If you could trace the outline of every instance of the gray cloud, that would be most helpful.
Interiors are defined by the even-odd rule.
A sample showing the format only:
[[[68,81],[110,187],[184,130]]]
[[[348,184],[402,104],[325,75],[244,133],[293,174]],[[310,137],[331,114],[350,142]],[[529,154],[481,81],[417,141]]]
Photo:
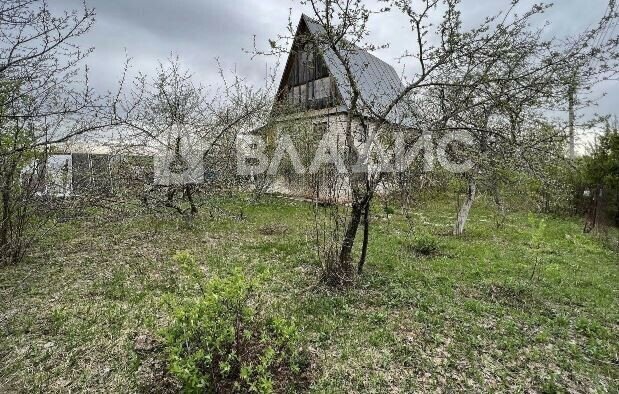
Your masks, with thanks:
[[[172,53],[178,54],[186,65],[204,85],[216,84],[218,80],[216,58],[220,59],[225,68],[233,69],[253,83],[260,84],[265,74],[265,66],[274,64],[275,59],[263,57],[251,60],[251,56],[243,52],[242,48],[251,48],[254,34],[259,44],[265,45],[268,39],[285,33],[291,7],[293,19],[297,19],[303,11],[311,13],[296,2],[283,0],[175,0],[89,0],[88,4],[97,10],[97,22],[92,31],[81,39],[81,45],[95,47],[95,53],[88,59],[94,88],[105,90],[113,89],[121,72],[125,54],[132,58],[133,70],[147,72],[153,71],[159,60],[164,60]],[[589,0],[586,5],[580,0],[561,0],[546,14],[535,21],[541,25],[547,20],[553,22],[546,34],[550,36],[562,36],[576,33],[590,26],[603,15],[607,4],[606,0]],[[370,25],[376,44],[389,43],[391,47],[377,51],[378,56],[391,63],[411,43],[405,18],[389,14],[377,17]],[[507,4],[510,0],[463,0],[463,16],[465,24],[472,25],[486,16],[497,12]],[[586,116],[595,112],[619,114],[615,104],[619,101],[619,82],[609,82],[597,88],[595,96],[607,95],[601,99],[597,108],[587,109]],[[79,8],[81,0],[52,0],[52,6],[57,10]],[[535,2],[528,0],[520,7],[521,11]]]

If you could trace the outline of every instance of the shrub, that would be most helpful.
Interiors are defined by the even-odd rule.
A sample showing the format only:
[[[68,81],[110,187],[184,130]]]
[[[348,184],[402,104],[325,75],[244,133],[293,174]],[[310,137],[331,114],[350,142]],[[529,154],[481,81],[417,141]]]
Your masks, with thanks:
[[[268,316],[257,310],[253,283],[237,273],[227,279],[214,279],[206,285],[204,295],[198,299],[183,303],[174,310],[173,321],[164,333],[169,358],[170,370],[183,384],[184,390],[188,392],[256,392],[267,393],[293,383],[300,375],[304,353],[299,348],[299,332],[293,322],[278,317]]]
[[[439,245],[437,238],[430,234],[424,233],[423,234],[415,235],[411,241],[409,245],[410,250],[415,253],[420,255],[427,256],[431,255],[437,252]]]
[[[395,214],[395,209],[389,206],[385,205],[384,208],[384,212],[386,216],[386,219],[389,220],[391,215]]]

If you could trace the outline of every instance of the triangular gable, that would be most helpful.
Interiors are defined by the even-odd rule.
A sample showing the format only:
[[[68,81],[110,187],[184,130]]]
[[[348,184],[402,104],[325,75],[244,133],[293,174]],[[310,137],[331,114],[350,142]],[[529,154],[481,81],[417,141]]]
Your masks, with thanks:
[[[341,51],[350,67],[360,91],[362,101],[373,108],[377,112],[384,110],[403,89],[402,83],[396,71],[392,66],[360,48],[355,47],[351,50]],[[352,91],[344,66],[333,50],[326,45],[321,45],[318,51],[329,72],[336,82],[337,91],[346,109],[350,108],[351,103]],[[321,25],[306,15],[302,15],[298,25],[294,41],[278,91],[280,95],[285,89],[298,44],[305,39],[311,39],[317,43],[324,42],[320,38],[326,33]],[[387,119],[395,123],[397,116],[397,107]]]
[[[301,18],[298,24],[293,43],[281,79],[278,90],[278,101],[283,100],[293,86],[297,86],[305,84],[308,82],[330,77],[332,76],[323,56],[322,51],[315,49],[309,49],[304,47],[306,43],[314,41],[313,37],[305,20]],[[334,90],[333,95],[338,102],[340,95],[337,90],[337,86],[333,86]]]

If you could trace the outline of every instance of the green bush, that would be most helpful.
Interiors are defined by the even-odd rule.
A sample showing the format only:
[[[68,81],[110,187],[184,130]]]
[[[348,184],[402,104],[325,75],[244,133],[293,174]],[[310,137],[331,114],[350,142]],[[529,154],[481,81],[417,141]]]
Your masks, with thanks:
[[[292,322],[278,317],[270,317],[259,311],[254,290],[255,284],[237,273],[227,279],[214,279],[205,286],[204,295],[196,300],[185,302],[174,309],[173,321],[164,333],[169,357],[170,371],[182,381],[185,392],[255,392],[266,393],[288,387],[300,376],[303,352],[299,348],[299,331]]]
[[[437,238],[430,234],[423,233],[414,236],[409,244],[409,248],[415,253],[420,255],[427,256],[431,255],[437,252],[439,245]]]

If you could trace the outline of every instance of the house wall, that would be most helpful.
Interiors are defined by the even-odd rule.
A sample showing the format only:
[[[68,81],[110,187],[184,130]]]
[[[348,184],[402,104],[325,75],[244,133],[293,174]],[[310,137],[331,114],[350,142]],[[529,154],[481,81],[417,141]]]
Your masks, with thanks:
[[[70,196],[73,190],[72,186],[73,178],[73,164],[71,155],[50,155],[45,166],[44,175],[45,182],[42,183],[43,188],[39,194],[57,197],[63,197]]]
[[[348,119],[346,113],[325,111],[307,111],[304,116],[288,117],[276,123],[272,131],[267,134],[267,145],[272,144],[272,150],[279,134],[286,133],[291,137],[306,170],[308,170],[316,155],[316,150],[321,139],[327,133],[327,139],[338,151],[340,157],[344,157],[346,146],[346,131]],[[309,198],[316,198],[327,200],[349,201],[351,197],[348,176],[344,174],[338,174],[336,168],[332,165],[323,165],[316,174],[297,174],[290,164],[286,156],[280,165],[278,175],[271,189],[272,192]],[[352,125],[355,136],[359,137],[363,136],[361,121],[354,119]],[[365,141],[358,137],[355,143],[358,149],[362,149]],[[377,124],[372,121],[365,121],[370,130]]]

